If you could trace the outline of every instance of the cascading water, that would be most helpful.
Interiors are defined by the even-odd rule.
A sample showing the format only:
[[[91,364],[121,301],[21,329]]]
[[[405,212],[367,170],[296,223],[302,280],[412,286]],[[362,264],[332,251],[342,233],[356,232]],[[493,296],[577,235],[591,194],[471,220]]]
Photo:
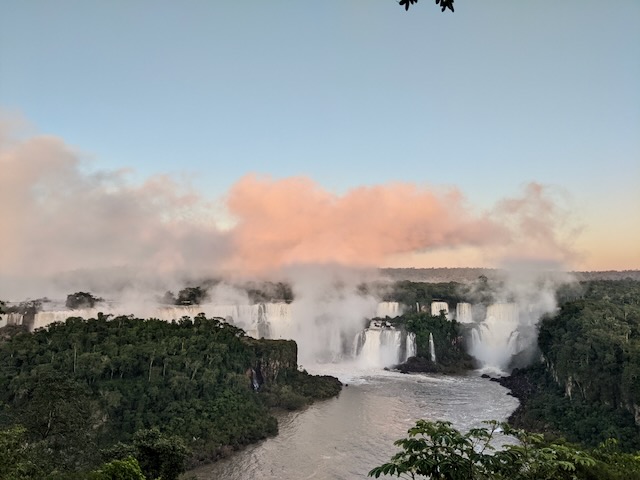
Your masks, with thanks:
[[[456,305],[456,320],[460,323],[473,323],[472,306],[470,303],[460,302]]]
[[[379,318],[383,318],[387,317],[394,318],[399,316],[402,314],[399,302],[381,302],[377,305],[375,317]]]
[[[429,338],[429,342],[430,358],[433,363],[436,363],[436,357],[435,346],[433,336],[431,332],[430,331]]]
[[[519,309],[517,304],[511,303],[493,304],[488,307],[485,321],[472,330],[471,349],[470,353],[481,362],[484,368],[501,371],[506,370],[512,357],[519,351],[518,341]]]
[[[367,329],[361,332],[354,341],[354,350],[353,354],[359,364],[364,367],[371,368],[380,368],[395,365],[404,361],[410,356],[415,356],[415,335],[407,333],[390,325],[386,322],[372,321]]]
[[[245,330],[249,336],[257,338],[292,339],[297,342],[301,361],[326,362],[337,362],[357,358],[360,364],[369,368],[382,367],[397,364],[416,354],[416,335],[385,325],[384,329],[373,327],[361,331],[363,318],[356,323],[342,320],[348,307],[316,311],[295,303],[283,303],[246,304],[206,304],[191,306],[139,306],[134,308],[104,304],[91,309],[40,312],[35,315],[33,328],[41,328],[55,322],[63,322],[69,317],[96,318],[99,313],[112,316],[134,314],[141,318],[154,318],[166,321],[178,320],[184,317],[194,317],[201,313],[208,317],[219,317]],[[369,306],[369,318],[376,316],[393,318],[402,314],[399,302],[383,302]],[[9,314],[1,321],[11,324],[21,324],[23,315]]]
[[[24,314],[20,313],[9,313],[7,317],[7,325],[22,325],[23,323],[24,318]]]
[[[256,371],[252,368],[251,371],[251,377],[252,387],[254,391],[258,391],[260,387]]]
[[[407,334],[406,339],[406,350],[405,361],[412,357],[416,356],[417,352],[416,338],[415,334],[411,332]]]
[[[445,302],[441,302],[437,301],[439,302],[432,302],[431,305],[431,315],[434,316],[439,316],[441,311],[445,311],[444,312],[448,319],[449,313],[449,308],[447,303]]]
[[[35,314],[33,323],[32,330],[42,328],[55,322],[63,322],[70,317],[81,317],[87,319],[97,317],[98,313],[103,311],[103,309],[92,308],[94,309],[81,309],[69,311],[70,310],[56,311],[49,311],[39,312]]]

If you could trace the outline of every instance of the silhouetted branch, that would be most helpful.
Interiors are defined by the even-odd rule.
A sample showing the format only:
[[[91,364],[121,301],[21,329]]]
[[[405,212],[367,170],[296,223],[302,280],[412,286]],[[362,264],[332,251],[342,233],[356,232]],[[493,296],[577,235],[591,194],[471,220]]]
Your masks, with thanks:
[[[435,0],[435,3],[441,6],[441,11],[444,12],[448,7],[453,13],[454,9],[453,4],[454,0]],[[408,11],[409,7],[417,2],[419,0],[400,0],[398,5],[404,6],[405,10]]]

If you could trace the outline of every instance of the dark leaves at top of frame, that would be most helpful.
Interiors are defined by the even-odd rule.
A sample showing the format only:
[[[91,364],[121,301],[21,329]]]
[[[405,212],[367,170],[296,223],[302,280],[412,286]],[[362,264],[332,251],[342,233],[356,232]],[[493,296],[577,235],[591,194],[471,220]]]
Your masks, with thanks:
[[[453,4],[454,0],[435,0],[436,4],[440,5],[442,13],[448,8],[453,12],[454,10]],[[400,0],[398,5],[404,6],[405,10],[408,11],[409,7],[417,2],[419,0]]]

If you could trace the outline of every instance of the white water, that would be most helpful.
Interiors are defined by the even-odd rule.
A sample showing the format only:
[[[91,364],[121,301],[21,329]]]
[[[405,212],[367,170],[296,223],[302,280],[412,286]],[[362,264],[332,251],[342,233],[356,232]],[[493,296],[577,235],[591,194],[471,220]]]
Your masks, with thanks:
[[[409,333],[407,334],[406,345],[406,359],[416,356],[417,352],[416,337],[414,333]]]
[[[13,325],[19,326],[23,324],[24,315],[20,313],[9,313],[2,316],[4,318],[0,322],[0,326]]]
[[[198,480],[245,480],[249,479],[272,480],[337,480],[366,479],[369,470],[389,460],[399,450],[392,442],[407,435],[407,430],[419,419],[451,421],[456,428],[463,430],[481,426],[484,419],[505,420],[517,405],[517,399],[507,395],[507,390],[496,383],[479,377],[477,373],[453,377],[437,375],[403,375],[398,373],[372,370],[360,370],[352,364],[342,363],[309,368],[311,373],[337,376],[344,383],[350,384],[336,398],[318,402],[301,411],[283,414],[278,417],[279,432],[277,436],[246,448],[221,461],[188,472],[187,476],[195,475]]]
[[[246,331],[248,335],[256,338],[293,339],[298,343],[300,363],[305,364],[317,361],[333,363],[357,358],[361,366],[380,367],[391,366],[405,361],[407,357],[416,354],[415,336],[408,336],[401,330],[369,332],[363,329],[367,318],[378,317],[398,317],[402,312],[398,302],[386,302],[360,305],[355,309],[343,308],[339,305],[330,305],[324,309],[310,308],[302,302],[289,304],[283,302],[260,304],[205,304],[194,306],[138,306],[132,307],[104,304],[91,309],[44,311],[35,315],[32,329],[41,328],[55,322],[63,322],[70,316],[94,318],[101,312],[106,315],[127,315],[133,313],[140,318],[154,318],[166,321],[178,320],[184,317],[193,317],[202,313],[208,317],[221,317]],[[20,325],[23,316],[12,314],[9,319]],[[362,312],[360,318],[351,311]],[[358,346],[354,348],[354,340]]]
[[[449,315],[449,308],[447,303],[445,302],[432,302],[431,305],[431,315],[434,316],[439,316],[441,311],[444,311],[448,319]]]
[[[375,316],[379,318],[383,318],[387,317],[394,318],[400,316],[402,313],[399,302],[380,302],[377,306]]]
[[[473,323],[472,306],[470,303],[460,302],[456,305],[456,320],[460,323]]]
[[[402,332],[398,330],[386,329],[373,329],[369,328],[364,333],[364,339],[362,344],[362,348],[357,357],[359,364],[368,367],[381,367],[389,366],[400,363],[401,359]]]
[[[385,367],[400,363],[416,353],[415,336],[406,334],[403,330],[387,329],[381,330],[363,329],[367,318],[378,317],[396,317],[402,313],[398,302],[386,302],[360,305],[358,309],[341,309],[341,305],[317,309],[308,309],[305,304],[288,303],[247,304],[209,304],[194,306],[137,307],[136,315],[143,318],[157,318],[167,321],[204,314],[208,317],[221,317],[245,330],[248,335],[256,338],[293,339],[298,343],[300,363],[305,365],[318,361],[333,363],[356,359],[362,367]],[[484,321],[477,324],[471,333],[470,352],[486,369],[500,371],[506,370],[513,355],[522,351],[527,340],[519,324],[534,325],[539,312],[528,309],[521,310],[516,304],[501,303],[489,306]],[[37,313],[34,318],[32,329],[41,328],[55,322],[63,321],[70,316],[93,318],[100,312],[115,315],[130,314],[123,306],[103,305],[94,309],[48,311]],[[456,317],[460,323],[473,323],[472,305],[460,302],[456,308]],[[24,320],[22,314],[8,314],[0,319],[0,326],[7,324],[21,325]],[[431,307],[432,315],[438,315],[442,309],[449,315],[447,302],[432,302]],[[436,353],[430,344],[432,361]]]
[[[393,327],[385,323],[387,322],[372,321],[368,328],[359,333],[356,337],[353,344],[353,356],[356,360],[357,365],[362,368],[381,368],[396,365],[405,361],[411,356],[415,356],[416,348],[415,339],[415,335]]]
[[[518,305],[513,303],[503,303],[488,306],[486,319],[472,331],[471,349],[470,354],[480,361],[485,369],[500,371],[506,370],[513,355],[519,352],[521,347],[518,343],[519,309]]]
[[[436,363],[436,357],[435,346],[433,336],[431,332],[430,331],[429,338],[429,342],[430,358],[433,363]]]

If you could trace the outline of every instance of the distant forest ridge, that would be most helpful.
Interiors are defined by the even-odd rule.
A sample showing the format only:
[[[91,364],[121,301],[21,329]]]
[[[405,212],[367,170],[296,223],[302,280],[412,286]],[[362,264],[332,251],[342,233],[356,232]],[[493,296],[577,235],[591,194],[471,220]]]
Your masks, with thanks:
[[[407,280],[417,282],[439,283],[448,282],[458,282],[462,283],[475,281],[479,276],[483,275],[490,279],[500,279],[505,275],[506,271],[501,269],[481,268],[464,268],[384,268],[380,269],[382,275],[394,281],[398,281]],[[575,277],[579,281],[604,280],[620,280],[630,278],[630,279],[640,281],[640,270],[631,270],[613,271],[602,271],[568,272]],[[566,272],[556,272],[560,274],[568,273]],[[550,271],[550,274],[557,273]]]

